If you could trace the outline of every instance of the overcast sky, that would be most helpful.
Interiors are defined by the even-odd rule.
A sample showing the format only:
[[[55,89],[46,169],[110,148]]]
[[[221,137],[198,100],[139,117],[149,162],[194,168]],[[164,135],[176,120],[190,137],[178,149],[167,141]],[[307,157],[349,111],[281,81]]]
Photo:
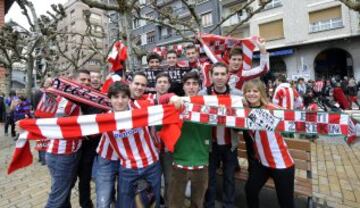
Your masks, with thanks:
[[[11,19],[23,26],[26,27],[28,27],[27,21],[24,15],[22,15],[20,8],[17,4],[16,2],[15,2],[10,9],[7,14],[5,18],[5,21],[9,21]],[[51,10],[50,4],[56,4],[60,3],[63,4],[67,2],[69,0],[32,0],[33,3],[35,7],[35,11],[36,11],[38,15],[47,13],[46,12],[46,11]]]

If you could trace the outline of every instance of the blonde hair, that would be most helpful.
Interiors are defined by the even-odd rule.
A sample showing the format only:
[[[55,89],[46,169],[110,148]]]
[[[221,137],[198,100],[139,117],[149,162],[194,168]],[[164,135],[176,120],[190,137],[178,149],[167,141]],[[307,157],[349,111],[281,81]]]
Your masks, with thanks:
[[[247,91],[253,88],[256,88],[260,93],[260,101],[262,106],[265,105],[267,105],[269,103],[266,91],[266,87],[265,83],[258,78],[254,79],[252,79],[248,81],[245,82],[243,86],[243,94],[245,95]]]

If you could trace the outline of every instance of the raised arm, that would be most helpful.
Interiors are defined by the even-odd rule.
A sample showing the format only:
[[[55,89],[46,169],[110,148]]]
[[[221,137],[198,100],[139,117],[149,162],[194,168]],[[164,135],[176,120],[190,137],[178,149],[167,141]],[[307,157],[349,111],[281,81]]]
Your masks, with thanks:
[[[257,67],[253,68],[249,70],[242,70],[242,74],[241,75],[245,80],[249,80],[266,74],[270,69],[269,62],[269,54],[266,49],[266,44],[264,40],[264,39],[261,38],[259,39],[254,40],[254,42],[257,46],[259,48],[260,54],[260,65]]]

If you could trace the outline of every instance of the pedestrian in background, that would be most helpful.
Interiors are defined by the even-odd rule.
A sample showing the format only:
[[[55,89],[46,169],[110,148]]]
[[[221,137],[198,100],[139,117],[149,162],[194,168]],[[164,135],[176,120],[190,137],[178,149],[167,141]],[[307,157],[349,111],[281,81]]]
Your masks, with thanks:
[[[4,116],[5,118],[4,112],[5,114],[5,103],[4,101],[5,97],[4,93],[0,93],[0,122],[4,122]]]
[[[13,100],[17,99],[15,91],[11,91],[9,94],[9,98],[8,96],[5,100],[6,117],[6,120],[4,130],[5,135],[8,136],[8,129],[10,125],[11,131],[11,136],[14,137],[16,136],[15,128],[14,117],[14,109],[11,109],[11,105],[13,101]]]

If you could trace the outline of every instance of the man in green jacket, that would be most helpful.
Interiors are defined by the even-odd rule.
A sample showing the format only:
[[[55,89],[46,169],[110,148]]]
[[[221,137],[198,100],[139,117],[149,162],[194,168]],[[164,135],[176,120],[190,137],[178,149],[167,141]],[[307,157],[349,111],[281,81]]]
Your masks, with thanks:
[[[181,135],[175,147],[173,158],[172,174],[170,180],[171,185],[168,190],[169,203],[169,207],[176,208],[182,208],[184,204],[186,186],[188,181],[191,181],[191,207],[202,207],[205,194],[208,184],[208,172],[209,150],[209,141],[211,137],[211,126],[201,124],[197,124],[188,122],[184,122]],[[190,72],[183,76],[183,88],[186,96],[194,96],[198,94],[200,87],[200,79],[197,72]]]

